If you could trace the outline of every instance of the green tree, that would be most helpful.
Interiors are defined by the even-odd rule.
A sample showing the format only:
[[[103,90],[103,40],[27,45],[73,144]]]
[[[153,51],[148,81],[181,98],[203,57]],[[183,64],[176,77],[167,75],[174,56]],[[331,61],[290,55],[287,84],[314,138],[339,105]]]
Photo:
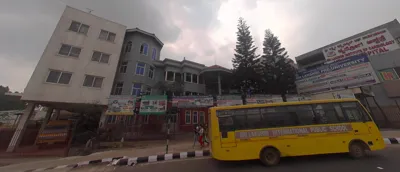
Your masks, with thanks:
[[[263,76],[263,86],[265,93],[270,94],[280,94],[285,102],[286,100],[286,94],[295,90],[295,79],[296,69],[294,65],[294,61],[290,59],[286,50],[281,44],[277,36],[275,36],[269,29],[265,31],[265,35],[263,45],[263,54],[261,58],[262,69],[261,72]]]
[[[21,110],[25,108],[25,104],[21,101],[19,96],[8,96],[4,94],[10,92],[10,90],[8,86],[1,86],[0,84],[0,111],[13,110]]]
[[[254,42],[250,32],[250,27],[246,23],[246,22],[243,18],[239,18],[237,27],[238,31],[236,32],[237,36],[237,40],[236,45],[234,57],[232,60],[233,66],[233,74],[234,78],[233,83],[233,87],[240,89],[242,93],[246,93],[248,89],[252,89],[254,92],[258,92],[259,88],[260,78],[256,70],[259,66],[258,57],[260,56],[256,54],[257,47],[254,44]]]

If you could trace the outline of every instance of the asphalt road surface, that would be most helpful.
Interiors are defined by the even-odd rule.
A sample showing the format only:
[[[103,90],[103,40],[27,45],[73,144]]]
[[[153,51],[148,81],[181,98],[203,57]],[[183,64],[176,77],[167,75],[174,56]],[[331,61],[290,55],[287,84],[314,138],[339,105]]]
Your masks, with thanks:
[[[110,171],[121,172],[128,172],[132,171],[139,172],[155,172],[159,171],[166,172],[188,171],[195,172],[264,172],[268,169],[268,172],[330,172],[373,172],[377,171],[400,172],[400,145],[388,145],[385,150],[369,153],[368,157],[360,160],[355,160],[351,159],[346,155],[341,154],[337,155],[331,155],[313,156],[289,158],[283,158],[278,166],[272,167],[265,167],[261,165],[259,161],[226,162],[217,161],[210,158],[191,159],[161,162],[138,165],[131,167],[127,166],[117,167],[93,167],[89,169],[76,169],[71,171],[80,171],[82,170],[86,172],[95,171],[112,172]]]

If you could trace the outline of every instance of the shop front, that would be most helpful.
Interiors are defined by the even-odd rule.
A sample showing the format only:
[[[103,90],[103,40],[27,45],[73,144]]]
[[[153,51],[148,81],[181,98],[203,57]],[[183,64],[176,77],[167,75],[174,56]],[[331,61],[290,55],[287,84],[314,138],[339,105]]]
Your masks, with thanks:
[[[177,122],[179,129],[179,131],[186,132],[192,132],[195,125],[200,125],[209,123],[208,122],[208,108],[213,106],[214,105],[213,101],[213,97],[207,96],[179,96],[177,97],[173,97],[172,104],[172,106],[176,106],[179,110]]]

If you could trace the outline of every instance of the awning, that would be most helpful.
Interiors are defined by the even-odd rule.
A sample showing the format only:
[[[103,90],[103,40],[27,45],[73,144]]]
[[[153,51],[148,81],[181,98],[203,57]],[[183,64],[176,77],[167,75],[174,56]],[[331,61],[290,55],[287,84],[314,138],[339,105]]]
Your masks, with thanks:
[[[140,107],[139,115],[162,115],[166,113],[167,109],[167,96],[165,95],[161,95],[156,96],[143,96],[141,100]]]

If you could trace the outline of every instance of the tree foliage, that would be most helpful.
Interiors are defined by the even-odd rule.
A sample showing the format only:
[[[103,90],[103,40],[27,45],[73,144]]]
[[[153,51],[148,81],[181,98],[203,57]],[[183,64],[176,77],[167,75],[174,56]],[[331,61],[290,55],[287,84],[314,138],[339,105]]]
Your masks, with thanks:
[[[285,102],[286,98],[285,95],[290,91],[295,90],[295,76],[296,70],[293,60],[289,59],[286,49],[282,47],[278,37],[273,34],[270,30],[266,30],[263,45],[263,54],[261,58],[262,70],[261,70],[263,81],[263,85],[264,91],[268,94],[280,94]]]
[[[233,70],[234,82],[233,80],[234,85],[233,86],[243,91],[247,91],[250,87],[257,92],[260,78],[256,70],[259,64],[258,59],[259,55],[256,54],[257,47],[254,44],[254,42],[250,32],[250,27],[248,26],[243,18],[239,18],[237,29],[237,39],[234,57],[232,61],[234,69]]]
[[[25,108],[25,104],[21,101],[19,96],[9,96],[5,95],[5,93],[9,93],[10,91],[9,87],[3,86],[0,85],[0,111],[13,110],[21,110]]]

